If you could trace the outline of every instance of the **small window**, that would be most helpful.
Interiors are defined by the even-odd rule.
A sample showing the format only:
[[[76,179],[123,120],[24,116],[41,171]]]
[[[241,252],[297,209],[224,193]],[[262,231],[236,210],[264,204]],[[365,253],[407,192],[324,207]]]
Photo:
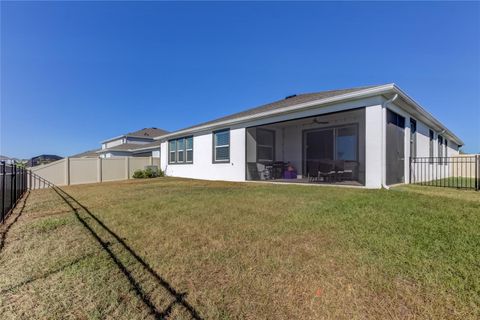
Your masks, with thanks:
[[[429,157],[432,158],[434,157],[434,132],[431,130],[429,130]]]
[[[439,160],[439,164],[442,164],[443,160],[443,138],[442,136],[438,136],[437,141],[438,139],[438,149],[437,151]]]
[[[193,161],[193,137],[189,137],[187,138],[186,139],[186,162],[188,163],[192,163]]]
[[[446,139],[444,139],[445,151],[445,158],[448,157],[448,140]],[[445,164],[447,164],[447,160],[446,158]]]
[[[257,140],[257,162],[262,163],[274,162],[275,146],[275,131],[263,129],[257,129],[256,142]]]
[[[193,137],[183,137],[173,140],[169,140],[169,163],[172,164],[189,163],[193,163]]]
[[[213,162],[219,162],[221,163],[230,161],[230,130],[229,129],[225,130],[219,131],[213,133]]]
[[[176,161],[176,140],[171,140],[173,141],[169,141],[169,153],[170,157],[169,158],[169,163],[175,163]]]
[[[411,118],[410,121],[410,155],[413,159],[414,158],[417,156],[417,138],[416,134],[417,130],[417,123],[415,119]]]

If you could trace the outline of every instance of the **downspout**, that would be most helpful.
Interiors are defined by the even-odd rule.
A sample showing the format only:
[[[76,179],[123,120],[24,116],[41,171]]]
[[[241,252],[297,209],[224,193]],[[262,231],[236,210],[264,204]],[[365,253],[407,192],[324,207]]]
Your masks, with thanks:
[[[382,135],[381,140],[382,138],[381,151],[382,157],[381,162],[382,178],[381,176],[382,184],[381,182],[382,187],[388,190],[389,188],[386,184],[386,110],[387,106],[398,98],[398,94],[395,94],[392,98],[382,103],[382,129],[381,131]]]

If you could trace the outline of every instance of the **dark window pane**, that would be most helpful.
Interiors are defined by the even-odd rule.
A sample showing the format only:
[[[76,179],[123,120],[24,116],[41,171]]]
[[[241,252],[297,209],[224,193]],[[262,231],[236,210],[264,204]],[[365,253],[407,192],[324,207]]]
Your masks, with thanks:
[[[336,144],[336,160],[346,160],[357,161],[357,133],[356,127],[346,127],[344,128],[337,129]]]
[[[228,131],[221,131],[223,132],[219,132],[215,133],[215,146],[222,146],[229,145],[230,136],[230,132]]]
[[[177,150],[183,150],[185,147],[185,139],[183,138],[179,139],[177,141]]]
[[[265,161],[269,161],[270,162],[274,160],[273,153],[273,147],[265,146],[258,146],[257,149],[257,157],[259,162]]]
[[[170,141],[169,146],[169,151],[176,151],[176,141],[174,140],[172,141]]]
[[[170,162],[175,162],[176,160],[176,152],[170,152]]]
[[[184,160],[184,153],[183,149],[181,152],[179,149],[178,154],[178,162],[183,162]]]
[[[258,129],[257,132],[257,144],[262,145],[264,145],[273,146],[274,142],[274,137],[275,131],[265,130]]]
[[[226,147],[219,147],[215,148],[215,160],[218,161],[228,161],[229,159],[229,148],[228,146]]]
[[[190,138],[186,138],[186,149],[192,149],[193,147],[193,137],[188,137]]]
[[[186,153],[186,162],[193,162],[193,150],[188,150]]]

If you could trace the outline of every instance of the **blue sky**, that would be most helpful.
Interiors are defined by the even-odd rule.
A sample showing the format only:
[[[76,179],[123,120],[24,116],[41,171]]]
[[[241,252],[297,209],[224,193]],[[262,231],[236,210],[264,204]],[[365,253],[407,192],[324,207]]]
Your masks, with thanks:
[[[179,3],[75,2],[47,3],[1,2],[1,154],[25,158],[46,152],[65,156],[98,147],[102,139],[150,126],[174,130],[282,98],[290,94],[395,82],[465,141],[465,151],[480,153],[480,4],[476,3],[344,3]]]

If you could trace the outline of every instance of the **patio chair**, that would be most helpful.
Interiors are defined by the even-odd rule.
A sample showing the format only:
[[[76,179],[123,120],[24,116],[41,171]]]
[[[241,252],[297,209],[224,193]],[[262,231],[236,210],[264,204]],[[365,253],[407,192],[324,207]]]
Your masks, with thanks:
[[[350,181],[354,180],[354,171],[358,164],[357,162],[352,162],[350,161],[345,163],[343,172],[342,177],[342,181]]]
[[[309,161],[307,161],[307,174],[308,182],[317,182],[318,180],[319,175],[319,171],[318,167],[320,162],[311,160]]]
[[[319,163],[318,176],[319,180],[321,180],[327,182],[331,182],[334,180],[336,172],[335,172],[333,163],[329,160],[321,160]]]

